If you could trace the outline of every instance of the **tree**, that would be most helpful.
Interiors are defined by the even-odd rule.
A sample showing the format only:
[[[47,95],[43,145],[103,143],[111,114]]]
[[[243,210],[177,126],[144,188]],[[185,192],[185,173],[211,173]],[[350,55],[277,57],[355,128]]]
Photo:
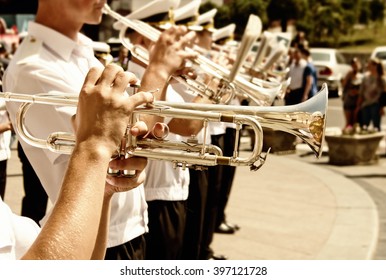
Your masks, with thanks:
[[[240,39],[243,33],[248,20],[250,14],[256,15],[260,17],[264,25],[267,21],[266,13],[265,11],[267,3],[266,4],[267,0],[235,0],[226,5],[219,6],[209,1],[201,5],[199,10],[200,14],[215,8],[218,10],[215,17],[215,27],[220,28],[227,25],[231,23],[236,23],[235,39]]]
[[[244,30],[249,18],[249,15],[252,14],[259,16],[263,23],[267,21],[266,18],[266,1],[260,0],[237,0],[231,2],[230,6],[231,19],[232,17],[236,26],[236,32],[239,36],[243,34]]]
[[[282,31],[286,33],[287,27],[287,22],[291,19],[295,20],[302,19],[305,15],[308,9],[308,5],[307,0],[289,0],[285,1],[279,0],[270,0],[270,1],[267,7],[267,15],[270,22],[279,20],[281,21]]]
[[[380,0],[374,0],[370,2],[369,3],[370,13],[370,17],[372,21],[376,22],[377,21],[382,21],[384,17],[385,3],[384,1]]]

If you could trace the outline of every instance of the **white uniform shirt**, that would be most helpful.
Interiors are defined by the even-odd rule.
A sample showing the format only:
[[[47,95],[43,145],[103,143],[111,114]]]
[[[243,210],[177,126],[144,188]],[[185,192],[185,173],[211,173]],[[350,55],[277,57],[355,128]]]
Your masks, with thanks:
[[[181,201],[186,200],[188,196],[189,178],[189,173],[188,169],[183,170],[182,168],[173,168],[173,164],[169,161],[155,160],[148,160],[146,168],[146,177],[144,185],[145,187],[145,196],[147,201],[159,200],[170,201]],[[169,86],[166,95],[166,101],[173,102],[184,102],[181,96]],[[130,62],[128,70],[132,72],[140,79],[143,75],[145,69],[137,64]],[[186,137],[181,136],[170,132],[167,139],[171,141],[186,141]],[[169,122],[171,118],[165,118],[165,123]]]
[[[0,133],[0,161],[8,160],[10,158],[11,154],[10,147],[11,135],[11,131],[9,130],[7,131],[2,132],[4,133]],[[0,123],[8,123],[9,121],[8,115],[6,111],[4,110],[0,110]],[[4,101],[0,101],[0,107],[4,107],[5,106],[5,102]]]
[[[210,122],[208,123],[206,143],[211,144],[210,135],[218,135],[225,134],[226,127],[225,123],[221,122]],[[191,102],[195,96],[196,96],[194,92],[185,85],[176,83],[171,86],[184,98],[185,102]],[[202,141],[204,136],[203,130],[202,129],[197,137],[200,141]]]
[[[55,31],[34,22],[30,22],[27,36],[19,47],[5,74],[3,82],[5,91],[30,94],[56,92],[78,95],[88,70],[94,66],[102,66],[95,57],[91,45],[91,40],[79,33],[78,38],[78,43]],[[108,247],[120,245],[142,234],[147,232],[147,206],[144,196],[143,185],[128,192],[114,194],[111,205],[111,215],[109,232]],[[50,199],[54,203],[57,199],[63,178],[68,164],[69,156],[57,154],[44,149],[40,149],[27,145],[24,141],[20,141],[27,156],[45,189]],[[49,134],[57,131],[73,133],[70,117],[77,111],[75,107],[59,107],[40,105],[34,105],[28,112],[26,122],[28,129],[32,135],[45,140]],[[15,124],[15,117],[20,104],[8,101],[7,106],[13,124]]]
[[[25,217],[19,216],[14,214],[8,206],[0,199],[0,260],[11,260],[20,259],[25,253],[32,244],[36,238],[40,231],[40,229],[35,222],[31,219]]]
[[[298,64],[296,64],[294,60],[290,66],[289,73],[289,78],[290,76],[291,80],[289,87],[292,91],[293,90],[299,89],[303,87],[303,76],[304,70],[307,64],[307,63],[304,59],[300,59]]]

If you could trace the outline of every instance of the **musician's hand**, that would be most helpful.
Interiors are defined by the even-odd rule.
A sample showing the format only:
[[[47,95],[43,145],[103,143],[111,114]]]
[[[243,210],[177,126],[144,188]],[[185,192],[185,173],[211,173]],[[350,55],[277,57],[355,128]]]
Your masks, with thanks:
[[[131,173],[136,174],[132,178],[124,177],[119,177],[107,176],[106,181],[105,195],[110,196],[116,192],[121,192],[128,191],[132,189],[137,187],[144,182],[145,177],[145,173],[144,169],[147,162],[147,158],[135,157],[131,157],[124,159],[115,159],[110,161],[109,168],[116,170],[130,170]],[[166,137],[168,133],[168,129],[166,124],[160,123],[156,123],[152,129],[148,132],[145,122],[139,121],[131,128],[130,133],[134,136],[140,136],[150,138],[162,138]]]
[[[173,26],[163,32],[160,37],[155,44],[151,47],[150,52],[150,57],[149,64],[159,68],[159,71],[164,71],[168,75],[172,75],[178,70],[183,69],[185,65],[186,59],[192,59],[199,55],[195,52],[186,50],[186,47],[191,47],[194,42],[196,36],[194,32],[188,32],[188,29],[184,26]]]
[[[123,192],[131,190],[137,187],[144,182],[146,176],[145,169],[147,162],[147,158],[135,157],[130,157],[126,159],[116,159],[109,162],[109,167],[116,170],[128,170],[135,171],[135,175],[131,178],[106,176],[106,181],[105,196],[110,196],[116,192]]]
[[[124,134],[131,115],[135,108],[139,105],[154,101],[152,93],[141,92],[131,96],[126,91],[128,84],[133,81],[135,77],[123,71],[121,67],[111,64],[104,69],[100,68],[92,68],[89,72],[86,78],[79,97],[79,102],[77,110],[77,115],[75,119],[76,139],[77,145],[86,142],[90,145],[94,145],[99,149],[104,149],[111,155],[119,145]]]

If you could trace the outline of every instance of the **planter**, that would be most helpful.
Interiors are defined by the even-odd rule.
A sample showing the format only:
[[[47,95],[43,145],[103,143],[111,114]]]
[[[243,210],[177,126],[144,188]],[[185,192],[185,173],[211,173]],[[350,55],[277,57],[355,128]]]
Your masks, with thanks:
[[[335,165],[347,165],[370,164],[377,163],[378,157],[376,153],[380,142],[383,138],[385,134],[381,132],[377,132],[379,133],[375,133],[360,135],[362,134],[348,135],[326,135],[325,137],[329,150],[329,163]]]
[[[265,152],[270,148],[271,148],[270,152],[273,153],[278,154],[282,154],[295,153],[296,151],[296,143],[297,137],[291,134],[280,131],[267,128],[263,128],[263,151],[266,151]]]

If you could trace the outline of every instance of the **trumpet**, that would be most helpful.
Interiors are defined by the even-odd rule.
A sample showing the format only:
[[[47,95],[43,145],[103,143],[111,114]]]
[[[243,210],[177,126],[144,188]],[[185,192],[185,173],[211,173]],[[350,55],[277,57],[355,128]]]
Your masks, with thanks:
[[[198,55],[196,59],[190,61],[194,68],[200,69],[205,73],[219,80],[220,86],[216,91],[202,81],[192,79],[191,77],[183,75],[173,77],[178,81],[185,84],[199,94],[207,96],[216,103],[227,104],[237,95],[247,96],[258,104],[271,105],[280,91],[282,85],[278,82],[274,88],[266,88],[252,83],[241,76],[217,64],[203,55]],[[159,30],[142,21],[138,20],[129,19],[112,10],[106,3],[103,9],[103,13],[107,14],[123,24],[126,27],[121,29],[119,37],[122,44],[131,51],[132,55],[148,66],[149,60],[148,51],[142,47],[134,46],[125,39],[125,34],[126,28],[130,28],[153,42],[157,41],[161,33]],[[245,51],[250,51],[247,47]],[[195,51],[194,48],[190,50]]]
[[[177,108],[188,110],[193,109],[201,111],[222,112],[232,113],[238,115],[239,114],[252,117],[260,123],[262,127],[285,132],[296,136],[303,140],[311,149],[317,158],[321,158],[326,124],[326,114],[328,98],[328,91],[327,84],[324,83],[318,93],[311,98],[299,104],[294,105],[266,107],[256,106],[230,106],[184,103],[168,103],[160,101],[158,103]]]
[[[216,146],[205,143],[205,140],[201,143],[193,136],[185,142],[171,141],[164,139],[138,139],[128,134],[124,135],[121,145],[117,148],[117,152],[111,157],[116,158],[124,156],[138,156],[156,160],[164,160],[172,162],[174,167],[203,169],[207,166],[221,165],[240,166],[249,166],[251,170],[257,170],[265,163],[265,156],[261,155],[263,144],[262,140],[263,132],[261,127],[258,121],[252,117],[230,113],[216,112],[206,112],[195,110],[190,110],[175,108],[155,102],[148,106],[137,107],[134,111],[130,119],[135,119],[137,114],[148,114],[166,117],[203,120],[204,124],[203,128],[206,135],[208,122],[219,122],[234,123],[237,128],[237,132],[241,130],[242,125],[250,125],[256,136],[254,144],[256,148],[246,157],[240,157],[236,145],[232,156],[229,157],[223,156],[222,150]],[[54,106],[69,106],[76,107],[78,103],[78,99],[72,95],[39,94],[35,95],[23,94],[4,92],[0,92],[0,98],[7,102],[22,102],[17,113],[15,128],[19,136],[28,144],[35,147],[45,149],[62,154],[71,154],[75,144],[75,135],[63,132],[54,132],[48,135],[47,139],[40,139],[33,136],[28,130],[25,124],[27,113],[30,107],[35,104],[40,104]]]
[[[201,144],[194,136],[186,142],[175,142],[164,139],[138,139],[128,134],[125,135],[113,158],[124,156],[139,156],[157,160],[165,160],[173,163],[173,167],[204,169],[208,166],[220,165],[239,166],[249,166],[252,171],[257,170],[265,163],[268,152],[262,156],[263,140],[263,128],[269,128],[278,130],[298,136],[307,144],[318,158],[321,156],[326,122],[326,114],[328,90],[325,83],[319,93],[310,99],[297,105],[268,107],[254,106],[205,105],[182,103],[171,103],[159,101],[155,101],[148,106],[141,106],[136,108],[131,119],[135,119],[135,114],[149,114],[167,117],[204,120],[203,130],[205,135],[208,122],[221,122],[234,123],[236,127],[236,141],[232,156],[224,157],[221,148],[205,143],[205,139]],[[45,139],[40,139],[33,136],[26,127],[25,122],[28,110],[33,104],[43,104],[53,106],[71,106],[76,107],[79,99],[73,95],[63,95],[43,94],[35,95],[0,92],[0,98],[7,102],[22,102],[16,117],[15,128],[21,138],[27,143],[37,148],[48,149],[54,152],[64,154],[70,154],[75,146],[75,136],[69,133],[59,132],[53,132]],[[240,157],[238,149],[239,134],[243,125],[249,126],[255,135],[253,149],[247,157]]]

